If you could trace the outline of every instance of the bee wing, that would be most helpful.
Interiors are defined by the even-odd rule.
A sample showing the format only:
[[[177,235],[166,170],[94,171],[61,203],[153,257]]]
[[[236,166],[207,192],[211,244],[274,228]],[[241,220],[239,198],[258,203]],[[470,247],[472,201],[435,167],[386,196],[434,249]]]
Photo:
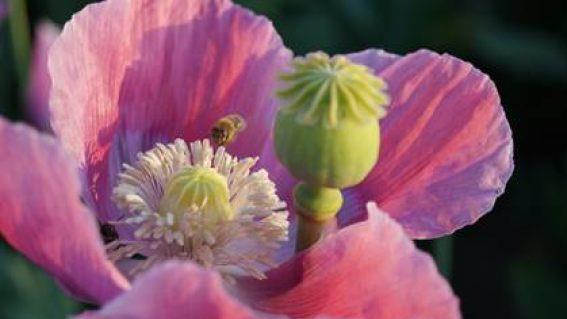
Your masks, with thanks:
[[[233,114],[232,116],[231,114],[231,119],[232,119],[235,125],[235,126],[239,132],[245,130],[247,126],[247,122],[246,121],[241,115],[237,114]]]

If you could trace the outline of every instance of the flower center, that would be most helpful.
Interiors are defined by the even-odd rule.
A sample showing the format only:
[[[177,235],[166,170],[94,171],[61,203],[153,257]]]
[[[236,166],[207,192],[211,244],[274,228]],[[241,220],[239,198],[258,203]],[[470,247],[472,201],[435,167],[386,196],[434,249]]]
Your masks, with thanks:
[[[227,278],[235,274],[245,273],[260,279],[265,277],[263,273],[266,267],[274,266],[272,255],[288,237],[288,226],[286,206],[276,194],[275,184],[269,180],[267,172],[263,170],[250,172],[258,158],[247,158],[240,160],[228,154],[222,146],[214,151],[208,140],[194,142],[189,145],[179,139],[168,145],[159,144],[147,152],[138,154],[138,161],[132,165],[124,164],[124,171],[120,174],[118,183],[113,192],[113,198],[118,207],[125,210],[125,217],[112,223],[126,234],[106,245],[110,259],[116,262],[127,261],[130,266],[128,273],[134,275],[156,263],[169,259],[186,259],[217,270]]]
[[[229,193],[226,178],[221,175],[211,168],[197,167],[189,167],[182,170],[173,176],[167,185],[163,196],[160,202],[158,212],[163,215],[171,213],[178,219],[190,210],[198,209],[209,219],[210,223],[217,223],[221,221],[228,221],[235,217],[229,202]],[[178,224],[174,224],[175,228],[179,228]]]

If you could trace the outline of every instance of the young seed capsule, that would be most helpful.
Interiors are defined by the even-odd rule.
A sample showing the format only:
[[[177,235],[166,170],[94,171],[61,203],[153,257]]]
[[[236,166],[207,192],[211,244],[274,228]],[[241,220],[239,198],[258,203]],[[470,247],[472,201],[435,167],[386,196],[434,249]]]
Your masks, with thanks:
[[[389,98],[383,91],[386,87],[385,82],[373,74],[364,66],[353,63],[343,56],[330,57],[323,53],[314,53],[302,58],[296,58],[293,63],[293,70],[280,76],[285,88],[277,93],[284,105],[278,112],[274,131],[276,152],[279,159],[295,177],[314,187],[344,188],[360,183],[372,169],[378,158],[380,136],[378,120],[385,115],[385,107],[389,102]]]

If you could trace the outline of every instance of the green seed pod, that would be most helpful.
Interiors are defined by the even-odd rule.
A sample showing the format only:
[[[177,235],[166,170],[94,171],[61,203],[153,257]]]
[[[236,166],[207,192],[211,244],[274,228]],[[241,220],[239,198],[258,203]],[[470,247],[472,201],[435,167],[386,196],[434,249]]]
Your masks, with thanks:
[[[380,138],[378,120],[385,115],[384,106],[389,103],[389,98],[383,91],[386,87],[385,82],[373,74],[367,67],[353,63],[344,56],[337,56],[330,58],[326,53],[315,53],[293,60],[292,71],[279,76],[285,87],[277,93],[283,104],[276,117],[275,136],[276,155],[295,177],[312,186],[335,188],[344,188],[358,184],[366,177],[377,161]]]

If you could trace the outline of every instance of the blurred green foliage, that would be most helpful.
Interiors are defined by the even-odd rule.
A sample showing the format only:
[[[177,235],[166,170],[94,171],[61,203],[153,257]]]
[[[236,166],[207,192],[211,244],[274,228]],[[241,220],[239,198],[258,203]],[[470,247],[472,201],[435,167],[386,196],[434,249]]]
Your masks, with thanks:
[[[516,171],[504,196],[498,201],[494,211],[473,226],[458,232],[454,237],[454,254],[452,285],[460,297],[465,318],[561,318],[567,313],[567,185],[567,115],[567,12],[563,1],[498,0],[431,0],[427,1],[413,0],[242,0],[237,2],[269,17],[274,23],[287,45],[299,54],[319,50],[335,53],[350,52],[375,47],[401,54],[424,47],[453,54],[471,62],[491,76],[499,88],[514,134],[516,149]],[[82,307],[65,296],[48,277],[2,243],[0,247],[0,318],[57,318],[69,313],[75,313]],[[22,102],[17,92],[23,88],[18,84],[7,23],[2,23],[0,29],[0,113],[14,119],[21,118]],[[29,0],[28,8],[33,25],[45,17],[61,24],[89,1],[79,0]],[[419,245],[429,250],[430,243],[424,242]]]
[[[35,266],[28,262],[24,257],[19,255],[14,252],[4,243],[0,241],[0,318],[26,319],[39,318],[63,318],[67,315],[73,313],[77,313],[82,307],[62,292],[50,277]]]

